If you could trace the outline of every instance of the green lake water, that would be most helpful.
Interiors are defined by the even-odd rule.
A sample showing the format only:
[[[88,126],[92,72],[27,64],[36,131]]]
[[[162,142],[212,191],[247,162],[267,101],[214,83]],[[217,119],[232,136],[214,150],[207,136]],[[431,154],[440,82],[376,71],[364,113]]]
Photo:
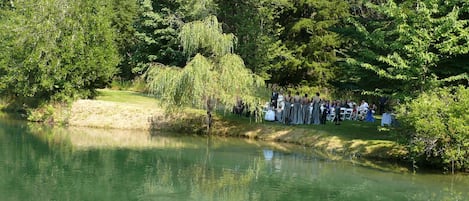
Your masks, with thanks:
[[[74,200],[80,201],[157,200],[192,200],[196,201],[257,200],[273,201],[278,200],[294,201],[299,200],[345,200],[349,201],[382,200],[469,200],[469,176],[460,174],[456,175],[445,175],[433,173],[419,173],[415,174],[389,171],[385,168],[370,168],[348,161],[335,161],[314,154],[308,148],[292,147],[284,145],[230,138],[213,138],[186,136],[150,135],[142,132],[89,129],[82,128],[68,129],[52,128],[30,125],[0,116],[0,201],[55,200],[59,201]]]

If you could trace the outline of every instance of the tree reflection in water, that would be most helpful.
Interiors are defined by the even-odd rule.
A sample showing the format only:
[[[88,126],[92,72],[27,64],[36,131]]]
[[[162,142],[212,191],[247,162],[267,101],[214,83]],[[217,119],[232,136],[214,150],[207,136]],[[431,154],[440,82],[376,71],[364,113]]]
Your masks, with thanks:
[[[465,200],[469,199],[469,195],[466,188],[469,184],[468,175],[458,175],[452,176],[429,174],[410,175],[381,171],[355,166],[347,162],[332,162],[327,159],[296,152],[280,152],[267,145],[241,142],[234,139],[217,139],[182,137],[176,138],[160,136],[150,137],[132,132],[124,134],[117,131],[98,131],[85,129],[72,131],[65,129],[19,125],[6,123],[0,121],[0,200],[165,200],[270,200]],[[120,139],[104,144],[106,136]],[[136,146],[141,143],[141,147]]]

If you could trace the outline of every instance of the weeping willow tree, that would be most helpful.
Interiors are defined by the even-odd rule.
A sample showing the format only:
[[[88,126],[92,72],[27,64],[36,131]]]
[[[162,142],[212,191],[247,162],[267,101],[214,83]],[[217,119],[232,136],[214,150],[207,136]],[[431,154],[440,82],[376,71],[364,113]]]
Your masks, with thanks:
[[[214,108],[221,105],[226,110],[231,109],[235,104],[238,98],[242,99],[247,105],[255,105],[260,102],[255,90],[264,85],[264,81],[245,67],[243,60],[233,52],[236,41],[236,37],[232,34],[226,34],[222,32],[222,28],[216,17],[210,16],[202,20],[188,23],[183,26],[179,35],[179,38],[185,53],[188,57],[188,64],[183,68],[159,65],[151,67],[146,74],[148,86],[150,93],[161,99],[167,104],[169,109],[180,109],[187,106],[207,109],[207,128],[210,129],[211,123],[211,115]]]

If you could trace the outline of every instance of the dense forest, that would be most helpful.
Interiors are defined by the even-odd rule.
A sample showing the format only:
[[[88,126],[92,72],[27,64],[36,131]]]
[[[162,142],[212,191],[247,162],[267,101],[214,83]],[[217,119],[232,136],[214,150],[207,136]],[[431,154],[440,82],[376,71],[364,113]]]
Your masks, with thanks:
[[[162,97],[170,92],[177,95],[171,99],[176,104],[194,103],[194,99],[180,99],[189,95],[200,98],[221,94],[223,100],[232,100],[240,93],[250,95],[242,98],[253,99],[253,87],[262,85],[260,80],[294,90],[311,93],[319,91],[331,98],[366,97],[376,99],[384,96],[401,100],[403,104],[399,108],[403,124],[399,133],[407,135],[413,161],[423,161],[459,169],[469,168],[468,82],[469,62],[469,3],[465,0],[204,0],[31,0],[1,0],[0,8],[0,94],[3,99],[20,106],[35,107],[50,101],[66,102],[78,98],[94,97],[97,88],[107,87],[113,81],[148,81],[147,90]],[[171,86],[185,87],[192,86],[190,94],[178,89],[170,89]],[[191,76],[202,79],[217,87],[206,88],[207,84],[193,80]],[[170,82],[174,71],[181,77],[177,83]],[[240,85],[235,90],[223,83]]]

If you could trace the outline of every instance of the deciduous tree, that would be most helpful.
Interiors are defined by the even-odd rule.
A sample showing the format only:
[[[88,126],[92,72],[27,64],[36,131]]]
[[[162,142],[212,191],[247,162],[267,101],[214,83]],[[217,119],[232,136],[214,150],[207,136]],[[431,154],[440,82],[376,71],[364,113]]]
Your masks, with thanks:
[[[363,75],[371,75],[371,79],[382,83],[368,89],[372,92],[382,92],[398,94],[402,96],[412,96],[440,85],[445,85],[449,82],[468,83],[468,66],[455,65],[468,54],[469,48],[469,26],[467,18],[468,4],[457,3],[449,5],[437,0],[405,1],[398,3],[391,0],[379,5],[368,3],[367,7],[375,11],[379,15],[372,21],[358,18],[351,21],[356,29],[356,33],[350,36],[354,37],[356,41],[349,51],[349,56],[346,60],[349,68],[342,69],[356,74],[352,77],[359,77],[356,82],[367,82]],[[450,62],[455,58],[458,62]]]
[[[193,106],[206,109],[209,118],[213,108],[219,103],[223,105],[226,109],[230,109],[235,103],[236,98],[240,98],[247,104],[253,105],[258,103],[255,92],[256,87],[263,85],[263,81],[246,68],[242,59],[237,55],[233,53],[234,44],[236,37],[232,34],[226,34],[222,32],[221,25],[215,16],[209,16],[203,20],[186,23],[183,27],[179,35],[180,40],[186,55],[193,56],[184,68],[156,66],[150,69],[147,73],[150,92],[163,100],[164,103],[180,108],[186,106]]]

